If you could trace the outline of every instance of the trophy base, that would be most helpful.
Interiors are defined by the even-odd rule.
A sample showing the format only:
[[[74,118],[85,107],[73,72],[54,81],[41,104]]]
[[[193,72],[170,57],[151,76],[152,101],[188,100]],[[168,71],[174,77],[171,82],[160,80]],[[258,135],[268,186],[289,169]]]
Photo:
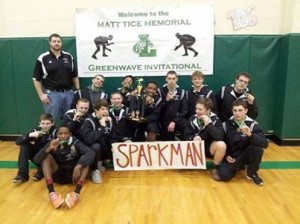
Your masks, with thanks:
[[[129,117],[130,122],[131,121],[134,121],[140,123],[142,123],[146,121],[147,120],[143,117],[138,118],[134,117]]]

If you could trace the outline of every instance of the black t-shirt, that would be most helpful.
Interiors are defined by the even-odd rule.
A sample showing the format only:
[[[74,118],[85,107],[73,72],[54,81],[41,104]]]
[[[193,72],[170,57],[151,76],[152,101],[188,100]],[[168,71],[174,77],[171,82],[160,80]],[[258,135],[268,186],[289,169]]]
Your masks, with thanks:
[[[74,60],[71,54],[67,52],[61,52],[61,55],[57,58],[50,50],[40,55],[37,60],[34,71],[33,78],[38,81],[41,81],[44,88],[47,89],[52,90],[71,89],[73,84],[72,79],[78,76],[77,74],[77,70],[75,66]]]

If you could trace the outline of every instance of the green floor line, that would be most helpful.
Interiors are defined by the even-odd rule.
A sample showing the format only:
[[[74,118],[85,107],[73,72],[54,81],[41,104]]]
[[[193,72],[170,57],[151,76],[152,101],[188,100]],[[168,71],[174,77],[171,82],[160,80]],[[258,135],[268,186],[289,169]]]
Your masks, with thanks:
[[[0,161],[0,169],[15,169],[19,166],[18,165],[17,161]],[[29,168],[35,168],[36,166],[32,163],[30,162],[29,164]]]
[[[260,164],[260,168],[263,169],[300,169],[300,161],[264,161]],[[0,169],[16,169],[18,166],[17,161],[0,161]],[[36,166],[32,163],[30,161],[29,168],[35,168]],[[209,168],[212,164],[212,162],[211,161],[207,161],[207,165]]]
[[[300,169],[300,161],[265,161],[261,163],[260,168],[263,169]]]

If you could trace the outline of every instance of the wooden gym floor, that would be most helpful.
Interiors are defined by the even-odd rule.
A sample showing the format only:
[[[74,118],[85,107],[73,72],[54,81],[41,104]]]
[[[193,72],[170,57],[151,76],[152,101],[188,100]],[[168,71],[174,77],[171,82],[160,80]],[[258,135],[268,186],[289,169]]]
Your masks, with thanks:
[[[265,153],[259,173],[265,183],[261,188],[245,180],[245,171],[240,171],[233,180],[227,183],[214,181],[206,170],[173,170],[151,171],[127,171],[119,172],[111,170],[102,172],[103,184],[95,185],[88,179],[82,190],[78,204],[71,211],[65,206],[55,210],[49,201],[44,179],[39,182],[35,182],[31,179],[36,169],[30,169],[31,178],[28,182],[18,185],[12,183],[12,178],[14,178],[17,172],[16,162],[19,148],[12,142],[0,142],[0,224],[26,223],[61,224],[65,223],[112,224],[177,224],[224,223],[237,224],[250,223],[256,224],[265,223],[282,223],[287,224],[300,222],[300,147],[280,147],[271,142]],[[55,185],[56,191],[64,195],[73,190],[73,185]]]

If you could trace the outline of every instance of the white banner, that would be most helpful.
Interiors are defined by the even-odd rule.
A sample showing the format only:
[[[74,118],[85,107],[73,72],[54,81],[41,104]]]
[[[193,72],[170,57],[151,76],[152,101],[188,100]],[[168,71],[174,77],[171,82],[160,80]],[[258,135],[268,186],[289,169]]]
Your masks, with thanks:
[[[206,169],[206,160],[204,148],[204,141],[200,142],[196,141],[178,141],[170,142],[164,141],[166,142],[142,142],[120,143],[113,143],[112,146],[113,155],[114,169],[118,171],[123,170],[149,170],[172,169]]]
[[[213,7],[210,5],[196,5],[198,6],[158,7],[148,8],[143,7],[137,8],[124,8],[120,9],[112,8],[82,9],[76,9],[76,41],[78,61],[78,69],[80,77],[91,77],[98,73],[108,76],[123,76],[129,74],[136,76],[165,76],[167,71],[174,70],[180,75],[189,75],[196,70],[200,70],[205,74],[213,74],[213,68],[214,25],[213,12]]]

